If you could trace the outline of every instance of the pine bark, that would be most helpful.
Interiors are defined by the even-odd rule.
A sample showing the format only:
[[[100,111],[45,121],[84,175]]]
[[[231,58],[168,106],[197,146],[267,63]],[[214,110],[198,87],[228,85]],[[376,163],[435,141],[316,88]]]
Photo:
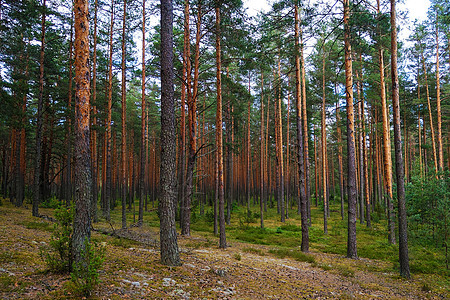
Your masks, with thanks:
[[[127,189],[126,166],[127,157],[126,154],[126,44],[125,46],[126,38],[126,13],[127,0],[124,0],[123,7],[122,32],[122,61],[121,65],[122,69],[122,109],[121,113],[122,129],[121,160],[121,193],[122,206],[121,210],[122,214],[122,228],[127,228],[126,215],[126,203]]]
[[[399,233],[399,249],[400,275],[406,278],[410,278],[409,258],[408,251],[407,226],[407,219],[405,203],[404,169],[404,164],[402,154],[402,146],[400,120],[399,87],[399,83],[397,65],[397,36],[396,17],[395,0],[391,0],[391,33],[391,67],[392,89],[392,96],[394,120],[394,136],[395,156],[397,187],[398,209]]]
[[[76,88],[75,93],[75,137],[76,139],[74,152],[75,156],[75,193],[74,197],[75,205],[75,211],[73,224],[72,245],[72,260],[75,266],[87,266],[89,257],[86,253],[86,244],[90,239],[91,220],[90,215],[91,186],[92,182],[91,174],[89,138],[90,108],[89,45],[89,23],[88,19],[89,13],[87,0],[75,0],[74,4],[75,20],[75,83]]]
[[[43,115],[43,104],[44,82],[44,67],[45,45],[45,33],[46,25],[45,27],[46,13],[46,0],[43,0],[43,9],[41,25],[41,45],[40,49],[39,70],[39,87],[38,106],[37,117],[36,140],[36,163],[34,172],[34,191],[32,203],[32,216],[39,216],[38,208],[41,200],[41,194],[40,190],[41,184],[41,177],[42,141],[42,137],[43,125],[42,121]]]
[[[322,54],[322,109],[321,130],[322,152],[322,159],[323,165],[322,170],[323,186],[322,184],[323,192],[324,214],[323,212],[324,220],[324,234],[328,234],[327,220],[328,214],[328,209],[327,186],[327,174],[325,165],[327,161],[326,156],[327,151],[326,142],[326,104],[325,81],[325,56],[324,49],[322,49],[323,53]]]
[[[97,211],[98,189],[98,168],[97,135],[97,131],[95,128],[97,124],[97,116],[96,97],[97,93],[96,89],[97,69],[97,22],[98,4],[98,0],[95,0],[94,5],[94,22],[93,45],[93,53],[92,74],[93,72],[92,81],[92,112],[93,116],[91,132],[91,138],[92,142],[91,146],[92,150],[91,152],[92,162],[92,189],[91,210],[91,214],[92,222],[98,222]]]
[[[161,46],[160,50],[161,60],[161,141],[165,141],[161,143],[160,198],[160,242],[161,262],[166,265],[176,266],[181,264],[180,260],[175,223],[176,191],[176,150],[174,96],[173,73],[173,9],[172,0],[161,0]]]
[[[139,206],[138,225],[142,226],[143,221],[143,217],[144,201],[146,199],[145,188],[145,175],[146,157],[145,153],[146,137],[147,136],[146,129],[146,109],[145,86],[146,77],[145,70],[146,66],[145,61],[145,25],[146,19],[145,0],[143,0],[142,5],[142,79],[141,112],[141,134],[140,157],[140,168],[139,183],[140,187]]]
[[[356,235],[356,203],[357,199],[356,190],[356,169],[355,148],[354,125],[353,94],[352,63],[352,52],[350,42],[349,10],[349,9],[349,0],[343,0],[344,8],[344,29],[345,57],[346,96],[347,106],[347,136],[348,158],[348,229],[347,252],[347,258],[357,258]]]
[[[295,46],[296,52],[295,56],[296,86],[296,111],[297,133],[297,154],[299,183],[298,187],[299,189],[300,201],[301,223],[302,238],[301,245],[301,252],[309,252],[309,244],[308,211],[307,203],[308,199],[305,193],[305,183],[304,152],[303,145],[304,139],[303,139],[301,102],[302,104],[301,95],[301,81],[300,68],[299,25],[300,20],[299,19],[298,5],[295,5]]]
[[[223,152],[222,141],[223,137],[222,126],[222,107],[221,74],[221,45],[220,10],[220,4],[216,4],[215,11],[216,21],[215,19],[216,41],[216,77],[217,99],[216,124],[216,146],[217,156],[216,154],[217,161],[216,165],[217,169],[217,183],[219,218],[220,237],[219,238],[219,248],[224,249],[227,247],[226,241],[225,228],[224,201],[223,167]]]

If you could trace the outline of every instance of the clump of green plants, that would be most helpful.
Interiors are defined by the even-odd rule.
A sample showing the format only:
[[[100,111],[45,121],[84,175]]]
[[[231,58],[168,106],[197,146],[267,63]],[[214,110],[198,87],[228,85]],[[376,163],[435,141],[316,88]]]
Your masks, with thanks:
[[[41,203],[41,207],[46,208],[52,208],[56,209],[56,208],[60,207],[61,203],[60,202],[56,197],[57,196],[53,196],[51,197],[46,199]]]
[[[241,254],[239,253],[235,253],[233,256],[233,258],[239,261],[241,260]]]
[[[98,272],[102,265],[104,260],[104,253],[96,243],[92,243],[86,240],[84,249],[81,255],[81,263],[72,263],[72,249],[71,245],[73,229],[74,207],[66,207],[62,205],[55,210],[55,216],[57,223],[50,240],[49,245],[40,249],[40,256],[45,262],[50,272],[61,273],[67,273],[71,272],[71,280],[69,287],[75,295],[89,296],[94,287],[98,284]]]
[[[246,253],[256,254],[257,255],[261,256],[265,256],[265,252],[264,254],[263,250],[259,249],[251,248],[253,247],[249,247],[247,248],[243,248],[242,251]]]
[[[71,278],[71,282],[70,286],[74,294],[78,295],[89,296],[94,287],[99,283],[99,271],[104,261],[104,252],[98,244],[89,242],[87,239],[85,243],[85,248],[82,253],[81,258],[82,258],[80,263],[75,263],[72,267]]]
[[[281,249],[272,249],[268,252],[280,258],[290,257],[298,261],[311,263],[315,263],[316,262],[314,256],[302,252],[297,250]]]
[[[73,206],[69,207],[61,206],[55,210],[55,217],[57,221],[57,224],[55,224],[53,233],[50,239],[49,246],[42,247],[40,250],[40,256],[45,262],[50,272],[62,273],[70,271],[71,247],[71,235],[73,230],[72,226],[73,222]]]

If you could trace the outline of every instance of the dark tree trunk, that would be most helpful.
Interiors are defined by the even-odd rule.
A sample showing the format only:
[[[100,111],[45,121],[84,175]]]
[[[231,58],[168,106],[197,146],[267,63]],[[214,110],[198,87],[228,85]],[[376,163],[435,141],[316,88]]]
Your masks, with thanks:
[[[173,72],[173,9],[171,0],[161,0],[161,85],[161,142],[161,159],[160,182],[161,192],[160,197],[160,240],[161,262],[166,265],[176,266],[181,264],[180,260],[175,223],[176,191],[176,165],[175,122],[174,99]]]
[[[397,66],[397,36],[396,21],[395,0],[391,0],[391,64],[392,92],[392,96],[394,120],[394,136],[395,158],[397,186],[398,208],[399,230],[399,249],[400,271],[401,277],[410,278],[409,258],[408,251],[407,228],[407,220],[405,204],[404,168],[404,166],[402,154],[400,118],[399,91],[399,84]]]

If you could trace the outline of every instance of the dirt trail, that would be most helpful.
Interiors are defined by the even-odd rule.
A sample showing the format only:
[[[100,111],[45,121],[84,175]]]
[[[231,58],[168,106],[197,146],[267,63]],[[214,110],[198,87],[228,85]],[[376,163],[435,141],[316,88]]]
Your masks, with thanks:
[[[270,247],[241,243],[231,240],[231,246],[226,250],[217,249],[216,240],[197,236],[187,238],[179,237],[183,267],[167,267],[159,264],[159,253],[155,246],[158,234],[155,228],[131,228],[132,233],[115,232],[142,241],[135,242],[94,232],[92,238],[103,245],[106,260],[100,274],[101,283],[93,293],[92,298],[97,299],[308,299],[445,299],[449,297],[448,291],[423,291],[424,284],[420,276],[416,276],[411,280],[402,280],[393,273],[381,272],[387,263],[366,259],[350,260],[337,255],[318,253],[311,253],[316,263],[299,262],[289,258],[278,258],[269,253]],[[6,205],[0,207],[0,299],[58,299],[75,298],[66,287],[69,276],[58,274],[46,274],[44,264],[38,252],[46,246],[50,238],[53,225],[50,221],[31,217],[31,211],[24,209],[19,209]],[[108,224],[95,225],[103,230],[107,230]]]

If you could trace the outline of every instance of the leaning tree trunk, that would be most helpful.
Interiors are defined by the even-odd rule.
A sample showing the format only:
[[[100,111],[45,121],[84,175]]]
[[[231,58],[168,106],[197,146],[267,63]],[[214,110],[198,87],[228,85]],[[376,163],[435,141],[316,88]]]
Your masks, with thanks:
[[[180,260],[175,222],[176,192],[176,150],[174,96],[173,75],[173,9],[171,0],[161,0],[161,46],[160,50],[161,64],[161,141],[165,141],[161,144],[160,197],[160,242],[161,262],[166,265],[176,266],[181,264]]]

